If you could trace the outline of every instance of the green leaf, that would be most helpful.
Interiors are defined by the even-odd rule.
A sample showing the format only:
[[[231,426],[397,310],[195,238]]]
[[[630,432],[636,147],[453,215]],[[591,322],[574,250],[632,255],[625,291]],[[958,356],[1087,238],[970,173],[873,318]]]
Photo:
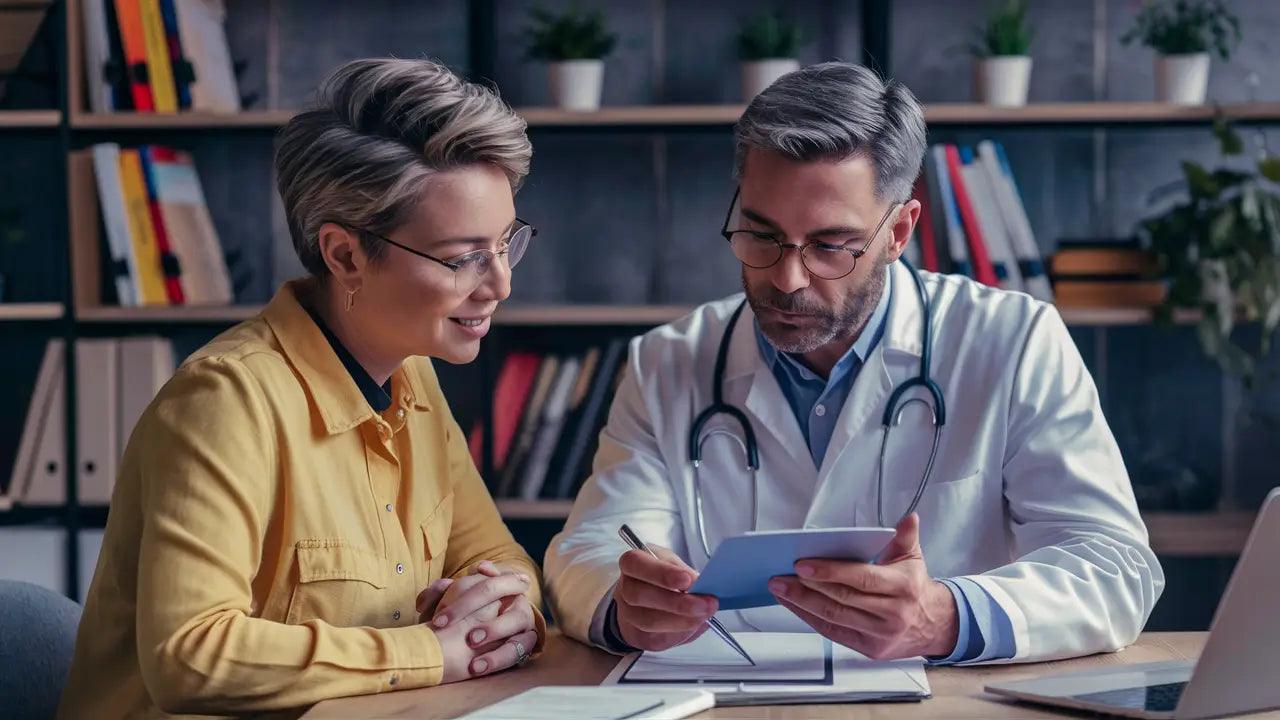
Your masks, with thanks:
[[[1198,164],[1188,161],[1182,161],[1182,168],[1192,195],[1196,197],[1210,198],[1218,195],[1219,189],[1212,175]]]
[[[1232,125],[1220,114],[1214,119],[1213,132],[1219,142],[1222,154],[1230,156],[1241,154],[1244,149],[1243,141]]]
[[[1276,156],[1267,156],[1258,162],[1258,169],[1259,173],[1272,182],[1280,182],[1280,157]]]

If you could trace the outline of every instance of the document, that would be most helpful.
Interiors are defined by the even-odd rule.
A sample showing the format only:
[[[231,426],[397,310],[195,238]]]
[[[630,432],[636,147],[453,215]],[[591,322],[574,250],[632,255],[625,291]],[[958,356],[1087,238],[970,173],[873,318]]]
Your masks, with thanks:
[[[707,633],[691,643],[662,652],[632,654],[623,659],[602,684],[626,688],[699,688],[715,693],[717,706],[877,701],[911,701],[925,699],[931,694],[922,658],[893,661],[875,661],[813,633],[734,632],[734,636],[757,662],[754,668],[729,650],[719,638]]]
[[[545,686],[532,689],[464,716],[460,720],[562,720],[569,718],[579,720],[678,720],[698,713],[714,706],[715,696],[708,692],[694,689],[680,689],[660,691],[649,689],[591,687],[567,687]]]

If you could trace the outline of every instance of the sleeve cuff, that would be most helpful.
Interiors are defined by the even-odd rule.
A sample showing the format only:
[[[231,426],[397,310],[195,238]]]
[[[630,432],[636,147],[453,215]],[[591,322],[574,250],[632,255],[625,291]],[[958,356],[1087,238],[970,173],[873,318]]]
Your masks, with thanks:
[[[930,664],[937,665],[950,664],[964,661],[971,652],[975,640],[974,635],[977,624],[973,616],[973,610],[965,594],[953,580],[943,579],[939,581],[951,592],[957,610],[958,624],[957,641],[952,653],[945,657],[931,657],[926,659]],[[983,642],[979,634],[977,641],[979,645]]]
[[[393,668],[383,671],[384,676],[381,688],[386,691],[439,685],[443,676],[443,652],[437,637],[427,624],[418,624],[410,626],[383,630],[388,640],[392,654]]]

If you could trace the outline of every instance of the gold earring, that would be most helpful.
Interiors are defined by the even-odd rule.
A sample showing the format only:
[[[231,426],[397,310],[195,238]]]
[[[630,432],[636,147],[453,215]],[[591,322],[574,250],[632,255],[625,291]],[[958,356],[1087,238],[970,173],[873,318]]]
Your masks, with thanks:
[[[354,298],[359,289],[348,289],[345,301],[345,311],[350,312],[354,304]]]

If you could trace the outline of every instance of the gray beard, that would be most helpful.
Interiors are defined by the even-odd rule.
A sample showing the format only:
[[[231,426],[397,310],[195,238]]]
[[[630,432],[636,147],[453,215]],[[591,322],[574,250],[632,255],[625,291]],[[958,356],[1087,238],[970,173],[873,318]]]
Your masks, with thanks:
[[[744,273],[742,279],[744,291],[753,312],[759,314],[762,308],[772,308],[784,311],[809,315],[819,320],[816,328],[806,330],[803,334],[786,337],[774,337],[762,323],[761,330],[776,349],[786,353],[800,355],[806,354],[835,341],[848,338],[863,328],[874,312],[885,289],[886,274],[884,269],[888,262],[877,257],[875,270],[864,287],[860,288],[848,297],[841,307],[832,309],[817,305],[799,293],[787,295],[776,291],[772,286],[768,286],[758,296],[748,287]]]

